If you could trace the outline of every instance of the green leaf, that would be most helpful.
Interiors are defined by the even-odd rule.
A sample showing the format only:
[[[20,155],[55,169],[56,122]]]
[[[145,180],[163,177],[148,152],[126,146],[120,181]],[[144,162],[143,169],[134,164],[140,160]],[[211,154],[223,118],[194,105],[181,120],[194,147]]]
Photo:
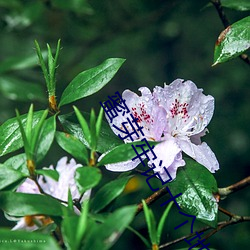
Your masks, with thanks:
[[[96,122],[96,137],[97,141],[98,141],[101,129],[102,124],[103,112],[104,112],[103,108],[101,108]]]
[[[119,139],[113,132],[107,122],[103,121],[102,124],[100,132],[99,139],[97,145],[97,151],[101,153],[102,153],[106,152],[119,145],[123,144],[122,140]],[[71,113],[71,114],[59,116],[59,119],[63,126],[69,133],[73,135],[81,141],[86,147],[90,148],[89,144],[86,138],[83,133],[81,128],[78,123],[77,119],[75,118],[74,113]],[[85,113],[84,114],[85,117],[89,118],[89,114]]]
[[[4,162],[4,165],[8,166],[10,168],[17,170],[27,176],[29,175],[29,172],[27,168],[26,161],[27,159],[25,153],[17,155],[10,157],[10,158]]]
[[[120,178],[110,182],[106,184],[100,189],[97,192],[92,201],[91,206],[91,207],[94,212],[98,212],[101,210],[109,204],[122,193],[128,181],[132,176],[128,176],[126,177]]]
[[[95,93],[105,86],[114,76],[125,60],[120,58],[112,58],[106,60],[98,66],[82,72],[75,77],[69,84],[63,92],[59,106],[62,106],[93,94]]]
[[[76,239],[77,227],[79,220],[78,216],[71,216],[69,217],[65,217],[62,223],[62,231],[64,242],[67,248],[67,249],[72,250],[77,250],[77,244]]]
[[[57,181],[58,181],[59,177],[59,173],[55,170],[49,169],[40,169],[36,170],[36,172],[37,174],[49,177],[54,180]]]
[[[10,100],[21,101],[26,101],[24,102],[31,101],[38,101],[42,102],[46,100],[43,89],[40,85],[33,83],[14,78],[14,77],[1,76],[0,79],[0,93]]]
[[[155,218],[153,213],[151,209],[149,209],[145,201],[143,199],[142,201],[143,205],[143,209],[147,225],[151,243],[153,246],[153,244],[157,244],[157,240],[156,223]]]
[[[56,128],[56,117],[54,116],[44,121],[44,122],[41,133],[39,139],[37,151],[37,161],[39,162],[45,157],[51,146],[53,142],[55,134]]]
[[[232,0],[221,0],[221,3],[223,7],[225,7],[233,9],[240,11],[246,11],[250,10],[250,1],[248,0],[236,0],[238,1]]]
[[[186,163],[186,166],[178,169],[177,177],[174,181],[169,183],[169,187],[172,194],[175,195],[182,193],[182,195],[176,199],[180,207],[190,215],[195,215],[197,219],[212,227],[216,227],[217,223],[218,205],[212,194],[218,192],[217,184],[215,179],[213,175],[203,166],[193,160],[189,159],[185,159]]]
[[[82,241],[82,239],[86,231],[88,223],[88,201],[84,201],[82,209],[82,212],[80,216],[73,216],[65,217],[62,223],[62,231],[64,242],[67,248],[68,249],[77,250],[82,248],[80,248]]]
[[[16,117],[8,120],[0,126],[0,156],[2,156],[6,154],[14,151],[22,147],[23,143],[21,135],[19,128],[19,125]],[[43,113],[43,111],[37,111],[39,112],[34,112],[33,119],[33,127],[37,124]],[[24,124],[25,124],[27,118],[27,114],[25,114],[20,116],[23,125]]]
[[[90,127],[91,143],[91,149],[95,151],[96,149],[97,138],[96,137],[96,116],[94,110],[95,109],[91,109],[90,118],[90,124],[89,128]]]
[[[16,182],[16,181],[20,181],[24,179],[27,176],[22,173],[21,172],[11,168],[8,166],[0,164],[0,190],[1,190],[10,185]]]
[[[85,200],[83,204],[82,211],[78,222],[76,236],[77,248],[78,250],[80,245],[82,240],[84,235],[85,235],[88,223],[87,224],[88,220],[89,205],[89,201],[87,200]]]
[[[81,126],[83,134],[86,139],[89,146],[91,145],[91,135],[90,130],[88,124],[86,120],[79,110],[78,109],[77,107],[73,106],[74,109],[78,120]]]
[[[121,162],[125,161],[130,160],[136,156],[136,154],[133,148],[132,147],[133,144],[136,148],[136,144],[137,145],[145,144],[145,142],[137,141],[138,142],[129,143],[120,145],[114,148],[110,151],[103,157],[101,159],[97,166],[100,166],[108,164]],[[151,147],[154,145],[155,145],[159,142],[154,142],[150,141],[148,142]],[[137,147],[137,152],[140,154],[142,152],[141,148]]]
[[[214,62],[213,66],[219,63],[225,62],[231,59],[236,57],[241,54],[245,51],[250,47],[250,16],[244,18],[228,27],[223,31],[222,32],[219,36],[215,46],[214,57]]]
[[[88,157],[88,153],[86,148],[84,144],[75,137],[69,134],[62,132],[56,132],[56,139],[61,148],[63,149],[70,154],[81,163],[84,164],[88,165],[89,162]]]
[[[102,175],[100,169],[93,167],[80,167],[82,168],[77,168],[75,176],[76,183],[79,191],[82,194],[89,189],[95,187],[100,181],[102,177]]]
[[[63,214],[63,210],[67,208],[66,207],[56,200],[48,196],[36,194],[19,193],[13,192],[1,192],[0,195],[0,208],[5,212],[12,216],[38,215],[41,214],[53,216],[62,216]]]
[[[157,232],[157,244],[159,245],[160,243],[162,232],[166,219],[168,216],[170,210],[173,204],[173,201],[169,203],[162,216],[161,217],[160,221],[158,225]]]
[[[125,229],[131,222],[134,218],[137,207],[135,206],[127,206],[117,210],[108,216],[104,223],[100,225],[93,228],[90,232],[86,240],[86,244],[85,244],[83,249],[85,250],[94,249],[100,249],[105,250],[111,248],[118,239]]]
[[[18,250],[22,249],[23,250],[29,250],[33,249],[40,250],[59,250],[61,249],[58,245],[54,239],[54,238],[49,235],[44,234],[35,232],[17,231],[11,231],[6,229],[0,228],[1,241],[0,245],[0,249],[4,250],[5,249]]]

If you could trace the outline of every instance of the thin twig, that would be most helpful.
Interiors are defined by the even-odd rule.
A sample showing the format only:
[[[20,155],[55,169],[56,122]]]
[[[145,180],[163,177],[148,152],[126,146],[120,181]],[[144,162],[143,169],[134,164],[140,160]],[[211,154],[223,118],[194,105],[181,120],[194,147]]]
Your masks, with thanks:
[[[218,209],[218,210],[231,218],[235,216],[235,215],[230,212],[227,210],[219,206]]]
[[[219,194],[221,199],[225,198],[230,194],[240,190],[250,185],[250,176],[247,177],[236,183],[224,188],[219,188],[218,191]]]
[[[249,222],[250,220],[250,216],[241,216],[235,215],[231,218],[232,219],[228,221],[224,221],[218,224],[217,228],[213,230],[204,237],[203,239],[207,239],[219,231],[226,227],[231,225],[240,223],[245,222]]]
[[[220,0],[211,0],[211,2],[215,7],[222,22],[225,29],[229,26],[230,26],[230,23],[224,11]],[[249,65],[250,65],[250,60],[247,54],[241,54],[239,57],[245,62]]]
[[[242,216],[234,215],[229,221],[225,221],[219,222],[217,228],[212,231],[206,235],[203,239],[207,239],[217,232],[230,225],[236,224],[244,222],[248,222],[250,221],[250,217],[248,216]],[[196,232],[184,236],[180,238],[174,240],[170,242],[160,245],[159,248],[164,248],[178,243],[196,234]],[[201,233],[214,228],[211,227],[209,226],[203,228],[198,231],[197,232],[197,233]]]
[[[161,197],[166,194],[167,194],[166,188],[164,188],[166,187],[162,188],[158,191],[154,192],[152,195],[145,199],[146,204],[149,205],[153,203]],[[137,205],[137,209],[136,214],[140,213],[143,209],[143,204],[141,203]]]

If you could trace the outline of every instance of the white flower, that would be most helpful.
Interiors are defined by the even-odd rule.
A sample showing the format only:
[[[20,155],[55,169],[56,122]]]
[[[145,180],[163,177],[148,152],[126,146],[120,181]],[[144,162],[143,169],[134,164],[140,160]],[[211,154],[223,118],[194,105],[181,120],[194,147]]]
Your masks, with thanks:
[[[154,151],[157,157],[154,161],[151,159],[148,163],[149,167],[154,163],[156,167],[153,171],[159,172],[164,180],[169,179],[163,167],[166,167],[173,180],[176,176],[177,168],[185,165],[185,161],[182,158],[182,151],[204,166],[212,173],[219,169],[219,164],[213,152],[205,142],[201,142],[201,136],[205,135],[207,126],[211,119],[214,111],[214,98],[209,95],[207,96],[202,93],[203,89],[198,89],[192,81],[184,81],[181,79],[177,79],[169,85],[162,87],[155,86],[152,94],[147,87],[140,88],[142,95],[140,96],[126,89],[122,94],[122,98],[126,100],[126,104],[131,112],[137,120],[138,124],[143,127],[144,136],[132,137],[136,141],[146,138],[149,141],[163,141],[155,146]],[[109,164],[105,167],[112,171],[126,171],[135,168],[141,161],[137,159],[136,161],[128,161],[115,164]],[[122,128],[121,124],[126,121],[127,117],[120,115],[113,119],[113,123],[110,125],[115,134],[123,134],[115,128],[117,127]],[[124,143],[131,142],[131,139],[127,138]],[[162,159],[162,165],[158,165]]]
[[[74,159],[72,159],[67,163],[67,157],[64,157],[59,160],[55,169],[52,165],[48,168],[43,169],[48,169],[55,170],[59,173],[59,177],[58,181],[46,176],[39,176],[38,182],[40,186],[46,194],[48,194],[56,198],[67,202],[68,198],[68,190],[70,190],[73,199],[77,199],[81,196],[77,188],[76,183],[74,179],[75,172],[78,167],[81,167],[81,165],[76,163]],[[36,224],[45,225],[52,222],[49,217],[41,216],[25,216],[19,220],[16,226],[11,230],[20,230],[20,229],[29,231],[33,231],[39,228]],[[28,178],[15,190],[18,192],[24,193],[41,194],[35,182]],[[90,197],[91,190],[87,190],[84,194],[80,202],[82,202]],[[34,225],[34,219],[37,222]],[[76,209],[75,211],[77,214],[78,212]]]

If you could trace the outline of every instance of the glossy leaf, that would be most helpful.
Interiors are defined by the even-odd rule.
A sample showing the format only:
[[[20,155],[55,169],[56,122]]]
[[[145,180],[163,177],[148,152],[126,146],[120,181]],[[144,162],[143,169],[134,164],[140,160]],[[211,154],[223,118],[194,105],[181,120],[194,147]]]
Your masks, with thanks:
[[[20,181],[26,177],[27,176],[21,173],[21,172],[9,167],[5,165],[0,164],[0,190],[1,190],[10,185],[20,180]]]
[[[110,182],[106,184],[100,189],[98,190],[93,199],[91,205],[91,207],[94,212],[98,212],[108,205],[109,204],[122,193],[128,181],[132,176],[126,176],[128,177],[119,178]]]
[[[148,231],[150,239],[152,245],[157,244],[157,238],[156,221],[154,215],[151,209],[149,208],[144,200],[142,200],[143,208],[144,213],[148,229]]]
[[[85,250],[94,249],[100,249],[105,250],[111,248],[118,239],[125,229],[131,222],[135,215],[135,214],[137,207],[135,206],[127,206],[122,208],[118,209],[108,216],[108,217],[104,222],[104,223],[100,225],[93,228],[90,232],[86,240],[86,244],[85,244],[83,249]]]
[[[223,7],[225,7],[233,9],[240,11],[246,11],[250,10],[250,1],[248,0],[236,0],[238,1],[232,0],[221,0],[221,3]]]
[[[17,231],[11,231],[6,229],[0,228],[1,241],[0,245],[0,249],[4,250],[5,249],[18,250],[22,249],[23,250],[28,250],[32,249],[41,250],[59,250],[61,249],[56,242],[53,237],[47,234],[39,233],[35,232]]]
[[[17,155],[11,157],[4,162],[4,165],[8,166],[10,168],[17,170],[25,175],[29,176],[29,172],[27,168],[26,161],[26,157],[25,153]]]
[[[39,140],[37,152],[37,160],[38,162],[42,160],[46,155],[49,150],[51,145],[52,145],[54,139],[56,128],[56,123],[55,116],[53,116],[46,120],[45,121],[43,125],[43,126]]]
[[[197,219],[212,227],[216,227],[217,223],[218,205],[214,197],[213,198],[213,193],[218,192],[217,184],[215,179],[213,175],[203,166],[193,160],[189,159],[185,159],[186,163],[186,166],[178,169],[177,177],[174,181],[169,183],[169,188],[172,194],[175,195],[182,193],[182,195],[176,199],[180,207],[187,213],[191,215],[195,215]]]
[[[89,146],[91,145],[91,135],[90,131],[89,126],[86,120],[79,110],[78,109],[77,107],[73,106],[75,112],[83,133],[84,137],[86,140]]]
[[[0,93],[7,98],[11,100],[20,101],[26,101],[24,102],[31,101],[41,101],[41,102],[46,100],[42,86],[38,84],[28,82],[12,77],[1,76],[0,79]]]
[[[245,51],[250,47],[250,16],[244,18],[228,27],[223,31],[222,32],[219,36],[215,46],[214,57],[214,62],[213,66],[219,63],[225,62],[241,54]]]
[[[161,237],[164,225],[169,213],[171,208],[173,204],[173,202],[170,202],[166,208],[163,214],[162,215],[157,228],[157,243],[160,244]]]
[[[19,128],[19,125],[16,117],[8,120],[0,126],[0,156],[2,156],[6,154],[14,151],[22,147],[23,143],[21,135]],[[44,111],[37,111],[39,112],[34,112],[33,121],[33,127],[37,124],[42,115]],[[20,116],[23,125],[26,123],[27,114]]]
[[[67,208],[66,207],[56,200],[48,196],[41,195],[37,194],[33,194],[9,192],[1,192],[0,195],[0,208],[7,213],[12,216],[38,215],[41,214],[55,216],[62,216],[63,214],[63,210]]]
[[[59,173],[55,170],[49,169],[40,169],[36,170],[36,173],[40,175],[47,176],[45,177],[50,177],[52,179],[56,181],[58,181],[59,177]]]
[[[80,167],[82,168],[77,168],[75,176],[76,183],[79,191],[82,194],[89,189],[95,187],[100,181],[102,177],[102,175],[100,169],[93,167]]]
[[[122,140],[119,139],[112,131],[107,123],[108,122],[102,121],[102,124],[100,132],[99,139],[97,145],[97,152],[103,153],[108,151],[117,146],[123,144]],[[86,139],[86,138],[83,133],[81,128],[78,123],[78,122],[73,113],[71,114],[59,116],[59,119],[63,126],[69,133],[73,135],[81,141],[86,147],[90,148],[89,144]],[[85,113],[83,113],[85,117],[89,120],[89,114]]]
[[[145,142],[138,141],[138,142],[129,143],[120,145],[114,148],[110,151],[104,156],[103,156],[98,164],[98,166],[102,166],[102,165],[114,163],[121,162],[125,161],[130,160],[135,157],[136,157],[136,153],[132,147],[133,144],[136,148],[136,144],[137,145],[145,144],[146,146]],[[152,146],[157,144],[157,142],[150,142],[152,141],[148,142],[150,146]],[[139,154],[143,151],[138,146],[137,150]],[[144,147],[147,148],[147,146]]]
[[[61,148],[62,148],[76,159],[83,164],[89,165],[88,164],[88,153],[86,147],[82,142],[72,135],[62,132],[56,132],[56,139]]]
[[[69,84],[63,92],[59,106],[61,106],[75,101],[93,94],[100,90],[103,87],[112,79],[125,60],[120,58],[112,58],[106,60],[98,66],[82,72],[75,77]]]
[[[67,248],[67,249],[72,250],[76,250],[77,248],[76,235],[77,231],[77,227],[79,220],[78,216],[71,216],[69,217],[65,217],[62,223],[62,231],[64,242]]]

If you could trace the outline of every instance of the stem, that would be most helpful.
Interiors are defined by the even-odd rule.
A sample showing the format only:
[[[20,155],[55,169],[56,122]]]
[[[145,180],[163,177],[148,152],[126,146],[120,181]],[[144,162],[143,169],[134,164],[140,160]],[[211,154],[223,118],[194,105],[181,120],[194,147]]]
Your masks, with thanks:
[[[164,195],[167,194],[166,188],[164,188],[166,187],[162,188],[158,191],[157,191],[147,198],[145,200],[146,204],[149,205],[153,203],[158,199]],[[136,214],[140,213],[143,209],[143,204],[141,203],[137,205],[137,209]]]
[[[233,193],[242,189],[250,185],[250,176],[247,177],[236,183],[224,188],[220,188],[219,187],[218,192],[221,197],[220,199],[226,198],[229,194]]]
[[[229,221],[225,221],[219,222],[217,228],[213,230],[202,239],[207,239],[217,232],[230,225],[236,224],[244,222],[249,222],[250,220],[250,216],[242,216],[234,215]],[[180,238],[174,240],[170,242],[160,245],[159,248],[164,248],[178,243],[196,234],[194,233],[190,233],[192,234],[189,234]],[[205,227],[198,231],[196,232],[200,233],[214,228],[207,226],[209,227]]]

